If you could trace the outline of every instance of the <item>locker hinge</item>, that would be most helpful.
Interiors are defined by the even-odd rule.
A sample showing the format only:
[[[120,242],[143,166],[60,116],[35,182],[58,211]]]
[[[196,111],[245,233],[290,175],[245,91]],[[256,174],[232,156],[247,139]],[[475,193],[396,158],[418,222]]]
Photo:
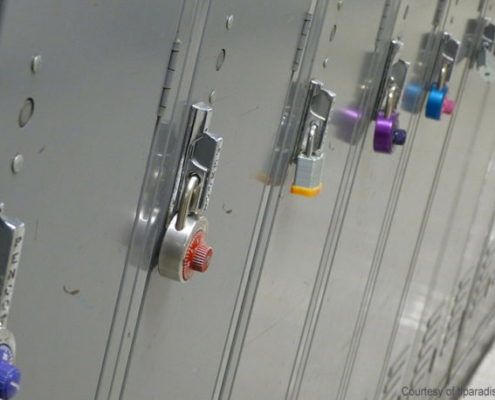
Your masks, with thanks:
[[[292,71],[297,71],[301,62],[308,37],[313,17],[313,13],[306,13],[303,24],[302,30],[299,39],[292,67]]]
[[[164,81],[162,93],[157,114],[160,118],[164,114],[172,85],[177,65],[177,62],[181,44],[181,40],[176,39],[173,44],[168,63]]]
[[[380,22],[377,34],[375,41],[375,49],[377,49],[382,41],[387,35],[387,21],[390,17],[391,16],[392,6],[393,0],[387,0],[385,3]]]

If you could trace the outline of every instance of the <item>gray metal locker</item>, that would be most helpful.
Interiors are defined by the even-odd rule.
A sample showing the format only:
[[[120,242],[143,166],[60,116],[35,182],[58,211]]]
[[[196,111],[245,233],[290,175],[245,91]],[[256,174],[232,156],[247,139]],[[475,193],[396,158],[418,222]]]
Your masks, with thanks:
[[[421,169],[411,170],[414,165],[410,161],[409,172],[431,185],[431,191],[424,191],[430,199],[425,205],[426,195],[421,203],[427,212],[419,230],[414,232],[419,236],[407,244],[415,244],[414,252],[410,259],[397,251],[396,247],[389,248],[389,253],[395,253],[395,262],[386,268],[388,261],[385,257],[385,273],[382,285],[377,287],[377,292],[382,300],[378,307],[383,308],[390,304],[392,271],[410,261],[407,280],[396,287],[397,293],[391,297],[400,301],[396,323],[387,352],[387,362],[381,371],[380,392],[375,395],[385,399],[398,395],[402,387],[422,387],[433,363],[438,356],[438,352],[433,345],[440,335],[440,319],[444,311],[437,302],[437,308],[426,311],[424,321],[419,325],[424,306],[435,271],[434,263],[436,251],[442,247],[438,245],[448,221],[441,215],[452,211],[451,200],[455,201],[452,194],[462,178],[459,173],[454,173],[455,168],[464,169],[467,164],[464,154],[469,154],[469,142],[475,138],[476,130],[472,128],[468,134],[465,129],[460,137],[451,136],[452,125],[446,132],[451,143],[446,142],[442,148],[448,161],[451,156],[455,166],[443,166],[445,155],[440,155],[438,163],[430,160],[429,165],[438,165],[435,179],[427,180]],[[478,5],[471,2],[451,2],[446,21],[445,31],[449,31],[456,37],[464,38],[468,17],[477,18]],[[451,90],[456,87],[468,62],[463,56],[461,47],[461,55],[450,85]],[[417,134],[415,146],[423,134],[428,136],[421,140],[427,141],[446,130],[437,130],[427,131],[420,129]],[[415,185],[407,193],[407,186],[403,187],[403,196],[417,192],[419,186]],[[463,103],[458,102],[457,115],[462,118]],[[412,210],[414,203],[410,197],[404,200],[406,207],[408,202]],[[484,161],[475,159],[477,167],[483,169]],[[397,240],[407,239],[397,231],[396,236]],[[412,335],[417,335],[416,344],[412,347]],[[431,205],[439,207],[436,212],[430,212]],[[409,360],[409,370],[405,370],[406,360]],[[442,165],[447,174],[440,175]],[[450,266],[450,273],[454,274],[456,269]],[[403,221],[401,233],[407,225]],[[423,210],[417,219],[420,223]],[[369,334],[370,343],[374,334]],[[482,96],[477,96],[479,103]],[[410,217],[404,209],[403,213]],[[477,179],[481,176],[472,175]],[[427,150],[418,148],[413,150]]]
[[[124,266],[130,269],[138,267],[126,255],[134,223],[154,127],[168,55],[172,45],[180,9],[171,2],[145,1],[139,3],[127,1],[36,1],[3,1],[0,41],[0,73],[2,84],[0,120],[2,135],[0,176],[5,215],[17,217],[26,224],[25,241],[13,297],[9,326],[17,338],[17,363],[24,376],[19,399],[47,398],[66,399],[81,399],[95,396]]]
[[[480,50],[475,40],[471,49],[474,66],[467,74],[462,100],[454,120],[449,147],[444,163],[431,213],[429,224],[426,228],[421,253],[418,258],[418,263],[433,263],[435,271],[429,294],[431,304],[427,300],[425,314],[427,315],[444,303],[445,311],[439,323],[442,332],[437,338],[437,356],[432,362],[429,384],[439,388],[449,380],[451,359],[469,291],[472,285],[476,264],[462,263],[463,252],[470,239],[470,228],[475,217],[479,199],[481,195],[486,175],[486,171],[495,143],[490,131],[481,129],[479,122],[487,112],[486,104],[490,102],[489,94],[490,86],[476,70],[476,58]],[[473,19],[466,29],[472,25],[481,30],[482,19]],[[439,234],[438,228],[431,228],[431,224],[444,226],[445,231]],[[484,216],[489,221],[491,212]]]
[[[405,149],[397,156],[397,161],[387,160],[380,172],[365,176],[370,171],[379,171],[378,160],[371,158],[369,165],[364,165],[356,179],[349,206],[349,213],[342,229],[339,246],[333,259],[332,271],[320,315],[320,319],[313,343],[300,396],[304,398],[312,397],[319,398],[333,385],[332,391],[336,398],[368,396],[374,394],[379,372],[378,366],[385,355],[377,349],[386,348],[388,335],[393,325],[393,305],[396,299],[389,294],[392,287],[380,290],[383,253],[394,214],[397,196],[402,184],[403,175],[410,157],[409,153],[413,142],[418,118],[412,118],[409,124],[408,110],[403,103],[401,119],[406,121],[410,143],[406,143]],[[402,2],[394,37],[404,41],[403,57],[414,63],[411,67],[414,81],[408,78],[408,85],[414,84],[420,87],[424,85],[423,68],[429,68],[420,49],[424,46],[423,39],[434,27],[446,3],[428,4]],[[351,321],[345,321],[350,326],[343,330],[341,320],[347,320],[348,313],[352,315]],[[375,302],[382,299],[392,302],[386,307],[383,303],[377,308]],[[339,360],[334,364],[339,366],[339,370],[326,360],[336,358],[336,353]],[[335,382],[329,381],[328,376],[335,377]],[[415,60],[417,52],[422,59]],[[362,368],[367,368],[367,372],[363,374]],[[334,321],[339,321],[338,327]],[[352,279],[344,278],[349,275]]]
[[[486,330],[488,334],[493,334],[493,328],[489,328],[493,315],[492,309],[493,303],[493,263],[492,259],[493,243],[493,205],[495,190],[492,170],[494,149],[490,156],[490,160],[485,170],[483,186],[478,195],[478,204],[463,251],[460,274],[456,282],[457,288],[463,281],[463,277],[468,276],[471,280],[469,295],[463,302],[462,326],[458,327],[458,333],[451,348],[451,358],[449,362],[450,373],[455,374],[463,362],[467,364],[467,368],[471,368],[478,360],[469,360],[468,355],[478,340],[483,346],[489,342],[485,339],[480,341],[480,337]],[[492,82],[485,83],[483,104],[480,108],[481,117],[479,118],[477,128],[480,135],[491,136],[491,128],[493,124],[493,114],[488,111],[493,99],[493,93]],[[494,17],[493,2],[488,2],[484,30],[488,40],[494,26],[490,24]],[[450,303],[459,305],[459,297],[451,293]],[[480,74],[485,75],[485,70],[479,70]],[[452,320],[452,316],[450,316],[448,323]],[[476,63],[472,67],[477,68]]]
[[[0,2],[0,125],[3,136],[0,211],[0,398],[8,398],[2,376],[14,353],[24,381],[18,398],[88,399],[363,399],[385,400],[411,398],[402,388],[436,387],[463,382],[495,335],[495,262],[493,254],[495,247],[495,138],[492,133],[495,25],[483,17],[495,18],[494,0],[164,0],[93,0],[89,2],[12,0]],[[19,377],[17,373],[9,386],[17,390]]]
[[[400,301],[397,290],[406,278],[405,271],[396,266],[394,271],[383,271],[381,262],[387,243],[390,227],[393,222],[397,203],[405,177],[411,155],[415,150],[417,136],[423,133],[415,131],[419,121],[425,115],[419,92],[427,93],[428,77],[434,59],[428,52],[428,46],[432,46],[432,39],[437,33],[448,4],[444,2],[401,2],[393,37],[404,42],[400,56],[411,63],[400,108],[401,123],[407,130],[408,138],[403,150],[379,169],[379,159],[370,154],[368,163],[362,165],[362,170],[358,172],[345,223],[341,235],[341,243],[334,260],[333,270],[341,271],[340,276],[347,271],[355,277],[361,277],[362,282],[346,284],[362,288],[357,294],[356,317],[348,334],[350,342],[336,391],[336,398],[363,398],[367,396],[378,396],[382,369],[387,359],[387,346],[394,327],[394,316]],[[340,304],[335,288],[342,284],[339,279],[330,277],[330,286],[327,290],[326,302],[335,302],[334,306],[324,305],[322,311],[322,324],[318,329],[314,351],[318,361],[307,367],[314,374],[321,367],[323,376],[328,367],[321,365],[332,350],[320,351],[325,336],[331,332],[336,307]],[[354,263],[350,255],[353,248],[360,254]],[[370,131],[368,141],[374,137]],[[390,381],[386,387],[390,391]],[[339,295],[342,299],[350,297]],[[321,377],[321,385],[325,384]]]
[[[248,275],[253,258],[262,256],[254,253],[261,225],[269,224],[269,217],[264,217],[263,212],[270,198],[266,178],[269,174],[266,168],[277,137],[281,117],[284,111],[284,102],[294,74],[293,67],[298,43],[304,31],[306,15],[311,2],[292,1],[266,2],[213,1],[208,12],[187,104],[197,101],[212,100],[212,91],[216,98],[211,104],[214,110],[210,128],[225,139],[215,181],[215,185],[207,215],[210,222],[209,242],[217,250],[209,271],[184,285],[160,277],[157,271],[151,272],[132,353],[125,377],[123,390],[112,393],[112,398],[138,398],[144,386],[150,398],[205,398],[221,396],[223,374],[229,371],[229,345],[232,340],[240,307],[239,297],[250,282]],[[218,61],[224,51],[226,58],[220,69]],[[232,26],[225,25],[230,15],[235,19]],[[173,120],[167,124],[175,125]]]
[[[255,397],[268,398],[295,398],[300,384],[300,373],[304,366],[304,348],[306,339],[313,329],[312,318],[316,298],[312,298],[312,292],[324,282],[323,271],[318,271],[325,241],[332,247],[331,242],[338,238],[338,231],[353,181],[353,176],[362,150],[364,133],[367,129],[383,69],[397,10],[393,2],[376,2],[363,13],[363,2],[346,1],[342,2],[329,2],[320,39],[309,78],[316,78],[325,83],[325,87],[337,94],[336,103],[327,133],[328,143],[325,149],[326,154],[322,193],[316,198],[302,198],[290,194],[294,171],[292,167],[280,194],[280,200],[269,247],[267,253],[231,398],[246,399]],[[331,233],[325,240],[329,228]],[[336,361],[335,368],[341,366]],[[260,363],[265,358],[267,362]]]

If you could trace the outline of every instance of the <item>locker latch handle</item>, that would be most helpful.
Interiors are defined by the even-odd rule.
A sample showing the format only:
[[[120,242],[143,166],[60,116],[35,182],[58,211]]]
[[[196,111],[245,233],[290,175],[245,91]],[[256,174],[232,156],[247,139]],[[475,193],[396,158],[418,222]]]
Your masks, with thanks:
[[[208,206],[222,146],[223,139],[208,131],[213,109],[205,103],[201,102],[192,105],[189,111],[184,140],[181,152],[180,165],[173,197],[171,211],[172,218],[166,229],[160,250],[158,264],[158,270],[161,275],[180,282],[185,282],[193,276],[194,271],[205,272],[209,265],[213,252],[212,248],[206,244],[208,232],[208,221],[203,214]]]
[[[299,128],[299,132],[293,157],[293,161],[296,165],[294,181],[291,187],[291,193],[307,197],[316,197],[321,191],[323,186],[322,181],[324,154],[323,148],[325,143],[326,131],[331,115],[332,110],[336,95],[332,92],[323,88],[323,84],[320,80],[313,79],[310,83],[304,104],[301,122]]]
[[[481,19],[481,29],[478,50],[476,54],[476,67],[483,80],[489,83],[495,82],[495,57],[494,53],[495,31],[495,24],[488,18],[486,17]]]

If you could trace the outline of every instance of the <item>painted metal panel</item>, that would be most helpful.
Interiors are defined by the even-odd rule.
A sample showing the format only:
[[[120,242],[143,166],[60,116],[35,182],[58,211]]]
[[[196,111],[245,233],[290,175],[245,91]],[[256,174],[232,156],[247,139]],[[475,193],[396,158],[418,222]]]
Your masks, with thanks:
[[[9,324],[17,339],[17,361],[24,375],[19,399],[46,398],[57,399],[90,398],[95,395],[134,221],[153,132],[167,58],[171,48],[180,9],[176,3],[147,0],[138,3],[130,1],[19,1],[2,1],[2,20],[0,40],[0,73],[2,84],[0,119],[2,135],[0,179],[2,190],[1,198],[10,214],[17,216],[25,222],[27,231]],[[21,129],[18,123],[19,110],[28,97],[34,101],[34,112],[28,124]],[[24,166],[18,174],[11,173],[10,163],[16,152],[24,155]],[[35,74],[31,69],[31,57],[41,54],[41,62]]]
[[[483,187],[478,196],[478,205],[469,234],[468,238],[463,249],[460,277],[467,274],[472,280],[469,295],[464,301],[465,307],[461,326],[457,326],[458,336],[449,350],[454,353],[449,361],[452,369],[458,368],[460,363],[465,359],[467,353],[489,321],[493,310],[494,299],[493,283],[494,285],[493,252],[494,247],[493,238],[493,203],[495,199],[495,185],[493,169],[494,153],[492,152],[484,178]],[[481,108],[482,114],[477,127],[480,135],[491,137],[491,128],[493,124],[493,114],[489,111],[490,105],[493,101],[493,86],[487,83],[484,93],[485,97]],[[486,17],[494,19],[493,2],[489,1],[487,5]],[[451,303],[455,303],[458,298],[451,294]]]
[[[361,161],[362,169],[358,171],[354,186],[354,193],[350,200],[348,215],[341,234],[341,242],[334,260],[333,271],[349,271],[352,276],[361,276],[363,289],[358,306],[359,311],[353,328],[349,335],[351,341],[338,387],[337,398],[362,398],[373,395],[379,391],[382,368],[387,361],[387,347],[394,328],[395,314],[400,302],[400,293],[388,278],[395,273],[395,281],[405,280],[406,276],[403,269],[392,272],[382,270],[381,262],[387,243],[397,204],[411,155],[415,150],[416,136],[422,133],[415,131],[423,112],[420,96],[412,97],[410,93],[412,87],[424,90],[427,84],[429,61],[427,57],[432,36],[437,32],[448,3],[402,1],[393,37],[404,42],[400,57],[412,63],[400,109],[400,123],[407,131],[408,137],[403,150],[395,149],[395,159],[379,165],[380,155],[372,153],[373,130],[368,133],[368,146],[363,153]],[[400,374],[401,359],[396,366],[396,372],[387,386],[389,393]],[[333,292],[339,283],[330,281]],[[327,324],[322,331],[331,332],[331,327]],[[353,255],[353,248],[360,256]],[[338,293],[332,293],[332,299]]]
[[[418,256],[417,265],[429,265],[433,272],[423,314],[422,330],[427,325],[426,321],[435,310],[443,306],[442,316],[438,326],[439,333],[431,343],[435,348],[431,355],[430,373],[425,383],[436,387],[449,379],[449,371],[452,353],[474,273],[476,264],[462,263],[462,255],[469,238],[470,228],[473,222],[486,174],[486,170],[495,141],[490,133],[479,129],[479,123],[485,111],[489,87],[476,71],[471,69],[465,71],[464,88],[457,113],[453,117],[453,123],[448,151],[443,164],[430,214],[430,218],[424,232],[422,247]],[[468,45],[471,32],[471,23],[478,20],[476,14],[459,4],[452,8],[449,24],[470,15],[473,20],[458,22],[465,31],[463,45]],[[476,48],[470,48],[469,52],[477,52]],[[472,9],[473,4],[466,4]],[[417,337],[416,342],[423,340]]]
[[[443,314],[447,311],[443,301],[435,301],[428,307],[429,288],[435,281],[435,274],[438,269],[433,265],[440,251],[442,234],[449,231],[449,218],[445,217],[455,209],[456,193],[463,181],[462,173],[469,173],[469,155],[472,153],[476,135],[475,124],[460,134],[452,133],[456,115],[454,115],[449,126],[437,129],[430,125],[430,131],[425,121],[420,121],[415,146],[423,135],[430,137],[442,137],[441,147],[437,147],[437,155],[430,154],[430,161],[424,160],[423,166],[409,162],[410,179],[404,182],[401,195],[408,197],[399,202],[395,221],[402,223],[403,235],[396,231],[396,242],[389,240],[393,246],[387,251],[395,260],[395,270],[399,266],[404,266],[403,275],[398,277],[397,294],[391,295],[390,282],[396,282],[391,267],[384,269],[384,285],[378,288],[383,315],[390,312],[397,318],[387,351],[387,361],[383,366],[379,391],[374,397],[379,398],[392,398],[404,386],[422,386],[426,380],[434,359],[438,356],[435,344],[439,340]],[[455,2],[450,5],[445,30],[464,40],[464,47],[468,43],[464,36],[468,18],[477,18],[478,5],[471,2]],[[458,102],[468,73],[466,58],[457,65],[450,87],[451,92],[456,94]],[[398,252],[396,246],[399,240],[405,241],[410,249],[406,252]],[[399,308],[389,310],[390,299],[400,299]],[[416,219],[416,223],[411,219],[408,225],[404,219],[409,210]],[[412,158],[418,150],[428,154],[428,148],[414,148]],[[422,187],[422,199],[413,196]],[[469,222],[463,220],[464,232],[469,228]],[[436,167],[425,175],[425,170],[430,166]],[[461,117],[463,103],[457,113]],[[475,166],[483,168],[483,160]],[[420,186],[419,179],[428,186]],[[378,323],[374,333],[378,336]],[[386,251],[384,261],[388,263]],[[474,176],[482,175],[479,170]],[[409,359],[408,368],[404,363]],[[439,160],[432,164],[431,159]],[[415,235],[409,237],[409,231]],[[374,334],[370,333],[370,342]],[[412,188],[409,183],[416,183]],[[480,95],[477,102],[481,102]],[[416,339],[413,345],[414,334]]]
[[[352,180],[362,149],[364,134],[369,124],[369,118],[376,93],[397,10],[394,2],[377,2],[363,14],[363,3],[347,1],[338,3],[330,1],[311,76],[323,80],[327,88],[337,93],[337,103],[329,129],[323,191],[317,198],[309,199],[289,195],[291,172],[281,192],[277,218],[273,227],[272,240],[265,259],[265,265],[258,290],[245,345],[234,387],[233,398],[269,397],[274,398],[296,398],[304,366],[306,342],[315,326],[310,321],[316,311],[321,285],[324,280],[324,268],[318,270],[322,257],[321,250],[327,240],[327,246],[334,246],[352,184]],[[260,359],[272,360],[260,366]]]

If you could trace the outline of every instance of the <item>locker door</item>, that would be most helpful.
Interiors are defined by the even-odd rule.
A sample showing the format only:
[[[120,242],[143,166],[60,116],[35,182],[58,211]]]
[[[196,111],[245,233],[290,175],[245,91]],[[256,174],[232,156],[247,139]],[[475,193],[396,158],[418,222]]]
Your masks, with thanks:
[[[353,192],[333,264],[325,301],[336,303],[333,307],[327,304],[323,306],[318,328],[313,345],[315,355],[311,357],[308,366],[308,380],[315,380],[316,370],[323,376],[328,372],[322,362],[337,348],[326,350],[320,348],[329,338],[336,320],[335,313],[339,305],[339,297],[347,303],[350,295],[345,295],[345,288],[338,289],[346,284],[347,291],[357,297],[354,307],[356,316],[348,336],[350,342],[336,391],[339,399],[351,399],[371,397],[378,390],[381,370],[386,361],[388,344],[394,328],[395,316],[400,301],[399,282],[405,281],[407,271],[396,267],[393,271],[382,270],[381,259],[406,171],[420,133],[415,130],[423,113],[420,95],[412,96],[411,91],[425,92],[428,78],[428,50],[432,44],[432,37],[438,32],[448,4],[428,1],[402,1],[392,38],[403,42],[400,57],[411,63],[399,109],[401,126],[407,130],[407,139],[403,149],[397,147],[391,156],[373,153],[373,130],[369,131],[355,180]],[[352,277],[344,281],[345,273]]]
[[[229,327],[235,326],[238,310],[237,295],[242,295],[252,256],[250,246],[256,242],[268,197],[267,174],[266,170],[277,135],[287,92],[294,74],[294,59],[311,2],[298,0],[250,1],[213,0],[209,8],[197,62],[184,61],[184,66],[194,68],[194,77],[174,77],[184,88],[178,90],[188,93],[187,98],[176,103],[175,108],[186,110],[190,104],[200,101],[208,101],[214,111],[209,130],[222,136],[224,141],[209,207],[206,215],[210,223],[209,242],[215,251],[209,270],[203,274],[196,274],[186,285],[161,277],[156,269],[149,273],[146,294],[122,392],[114,391],[113,398],[200,399],[217,397],[221,382],[216,385],[217,377],[224,369],[228,353]],[[176,129],[185,113],[173,113],[171,121],[164,117],[165,135],[182,135]],[[187,43],[180,32],[178,36],[182,43]],[[193,24],[193,30],[198,30],[198,24]],[[121,359],[124,366],[128,360]]]
[[[434,237],[429,232],[432,228],[426,227],[425,240],[419,262],[435,258],[437,272],[430,290],[431,303],[433,308],[442,303],[446,303],[446,311],[441,322],[443,331],[437,345],[438,353],[434,363],[430,383],[435,386],[440,385],[449,379],[449,371],[452,355],[476,269],[476,263],[463,263],[463,254],[471,239],[470,232],[483,191],[487,168],[495,142],[490,130],[480,130],[480,123],[486,111],[494,101],[490,93],[490,86],[473,67],[468,73],[462,100],[452,133],[451,146],[445,160],[443,172],[439,182],[430,224],[445,225],[445,230],[439,237],[437,228]],[[489,222],[491,211],[485,217]],[[430,246],[436,246],[435,250],[430,250]]]
[[[495,280],[493,258],[494,240],[493,229],[494,231],[493,205],[495,197],[495,180],[492,167],[494,160],[493,152],[487,169],[485,180],[474,222],[470,230],[469,240],[464,250],[461,266],[467,265],[476,270],[472,280],[469,296],[461,306],[464,306],[462,318],[460,324],[458,336],[450,341],[455,341],[452,358],[449,365],[452,376],[460,370],[469,370],[478,363],[477,353],[471,350],[476,346],[487,346],[493,336],[493,328],[490,324],[493,319],[494,294],[493,287]],[[491,114],[485,112],[480,127],[481,132],[489,132],[489,127],[493,124]],[[459,303],[459,297],[449,300],[454,304]],[[453,319],[450,314],[448,322]],[[445,335],[444,343],[449,336]],[[488,126],[485,121],[490,121]]]
[[[418,118],[410,114],[416,100],[407,109],[404,103],[401,111],[401,123],[409,135],[403,150],[398,149],[390,156],[373,153],[373,126],[369,131],[364,144],[364,150],[357,173],[344,224],[339,236],[339,244],[333,257],[329,260],[331,271],[323,299],[317,327],[305,371],[305,375],[299,398],[320,398],[330,390],[334,398],[353,398],[367,396],[373,392],[378,378],[376,365],[380,363],[380,352],[369,346],[369,337],[362,336],[374,291],[381,258],[396,200],[413,141]],[[424,85],[424,59],[416,61],[416,55],[421,49],[423,37],[436,27],[435,13],[437,4],[402,2],[398,14],[397,24],[392,38],[405,41],[400,57],[413,62],[410,72],[417,86]],[[376,311],[369,320],[369,325],[377,324],[382,329],[380,335],[373,335],[373,341],[379,349],[384,347],[383,339],[389,330],[386,319],[376,322]],[[366,373],[362,374],[361,363],[366,363]],[[359,354],[361,339],[365,349]],[[420,15],[422,20],[415,21]]]
[[[0,41],[0,74],[2,85],[0,96],[0,128],[2,137],[0,174],[1,190],[0,202],[4,203],[4,215],[13,216],[23,221],[26,229],[8,326],[15,335],[17,343],[17,363],[23,374],[23,382],[18,399],[87,399],[95,396],[134,221],[156,118],[156,106],[160,97],[167,56],[171,49],[180,8],[176,1],[98,1],[3,1]]]
[[[430,307],[429,288],[434,282],[438,268],[435,264],[442,252],[442,235],[450,229],[449,214],[455,209],[460,185],[463,181],[463,174],[471,173],[479,177],[479,172],[469,172],[468,161],[476,141],[476,129],[464,129],[462,134],[455,134],[454,123],[464,115],[460,101],[468,70],[469,37],[465,36],[469,18],[477,19],[478,13],[478,4],[460,1],[451,3],[444,30],[463,40],[458,61],[449,86],[452,94],[457,100],[457,108],[449,125],[442,130],[426,124],[426,120],[420,121],[415,145],[402,191],[394,223],[401,224],[402,231],[392,228],[383,262],[396,270],[398,265],[404,265],[405,274],[398,286],[399,307],[394,313],[396,320],[387,351],[387,360],[381,372],[380,392],[376,392],[376,398],[392,398],[400,394],[403,387],[422,387],[427,384],[431,366],[438,354],[436,344],[440,335],[441,319],[446,311],[441,301],[432,302],[436,305]],[[412,163],[415,157],[422,157],[421,152],[428,153],[428,148],[421,147],[421,141],[441,136],[436,157],[432,157],[421,165]],[[399,252],[395,245],[405,240],[409,250]],[[460,218],[458,228],[466,230],[470,224]],[[422,200],[413,196],[419,188],[424,188]],[[383,306],[389,301],[384,295],[381,301]],[[416,216],[417,223],[413,223],[411,216]],[[394,276],[386,273],[384,280]],[[429,186],[418,186],[423,182]],[[399,250],[407,247],[401,244]],[[481,102],[479,94],[476,99]],[[394,281],[388,280],[387,285]]]
[[[362,149],[365,134],[370,124],[370,117],[383,69],[397,10],[396,2],[378,1],[365,3],[357,1],[329,1],[328,7],[310,78],[319,79],[325,83],[325,87],[337,94],[335,109],[328,129],[322,193],[316,198],[306,198],[290,194],[295,172],[292,166],[281,190],[278,210],[257,293],[232,394],[235,399],[267,398],[276,399],[297,397],[301,371],[304,367],[304,349],[306,341],[314,327],[311,321],[318,300],[311,293],[318,293],[325,281],[324,268],[319,269],[324,247],[328,246],[322,260],[335,245]],[[325,361],[337,369],[341,364],[338,353]],[[342,347],[342,337],[335,337],[335,343],[329,344],[329,348]],[[380,167],[387,168],[395,160],[385,157]],[[303,398],[319,398],[321,391],[317,394],[305,394]],[[325,378],[326,383],[334,381],[329,373]],[[325,398],[330,395],[325,386]],[[342,322],[342,331],[347,327]]]
[[[485,170],[483,187],[480,191],[478,205],[464,250],[461,262],[461,269],[456,284],[461,281],[464,275],[468,275],[472,281],[468,298],[462,300],[463,311],[462,320],[455,325],[459,332],[458,337],[451,339],[452,344],[447,348],[449,357],[453,351],[453,359],[449,360],[452,370],[458,369],[463,362],[467,354],[483,332],[493,316],[493,285],[494,281],[493,268],[493,203],[495,199],[495,184],[492,167],[494,152],[492,151],[488,165]],[[493,126],[493,117],[489,107],[494,101],[494,91],[491,83],[485,83],[484,94],[484,103],[480,108],[481,115],[477,128],[480,136],[491,137],[491,126]],[[451,304],[460,307],[459,296],[455,297],[456,286],[452,290],[450,300]],[[487,5],[486,17],[493,20],[494,14],[492,0]],[[447,329],[452,325],[454,313],[448,316]],[[470,364],[475,360],[469,360]]]
[[[464,73],[464,88],[457,112],[452,121],[449,146],[444,158],[431,207],[430,217],[424,229],[421,247],[417,256],[417,264],[427,266],[433,271],[426,297],[426,303],[419,331],[416,336],[416,351],[420,354],[411,360],[412,378],[414,382],[420,380],[420,370],[426,371],[424,383],[435,387],[441,387],[448,378],[450,360],[453,343],[451,341],[457,332],[472,278],[468,271],[475,268],[460,265],[463,250],[468,240],[469,229],[476,212],[476,208],[484,180],[486,169],[494,143],[492,136],[480,131],[478,125],[484,105],[487,100],[487,83],[474,71],[467,69]],[[465,31],[463,45],[471,47],[466,50],[471,53],[476,52],[474,45],[469,46],[469,36],[475,33],[471,30],[471,22],[477,21],[473,5],[466,2],[471,11],[460,3],[453,5],[448,25],[459,27]],[[436,322],[429,322],[431,317],[438,309]],[[431,345],[431,355],[423,356],[428,353],[427,347]],[[464,20],[467,15],[473,16],[471,21]],[[428,327],[435,324],[435,328]]]

